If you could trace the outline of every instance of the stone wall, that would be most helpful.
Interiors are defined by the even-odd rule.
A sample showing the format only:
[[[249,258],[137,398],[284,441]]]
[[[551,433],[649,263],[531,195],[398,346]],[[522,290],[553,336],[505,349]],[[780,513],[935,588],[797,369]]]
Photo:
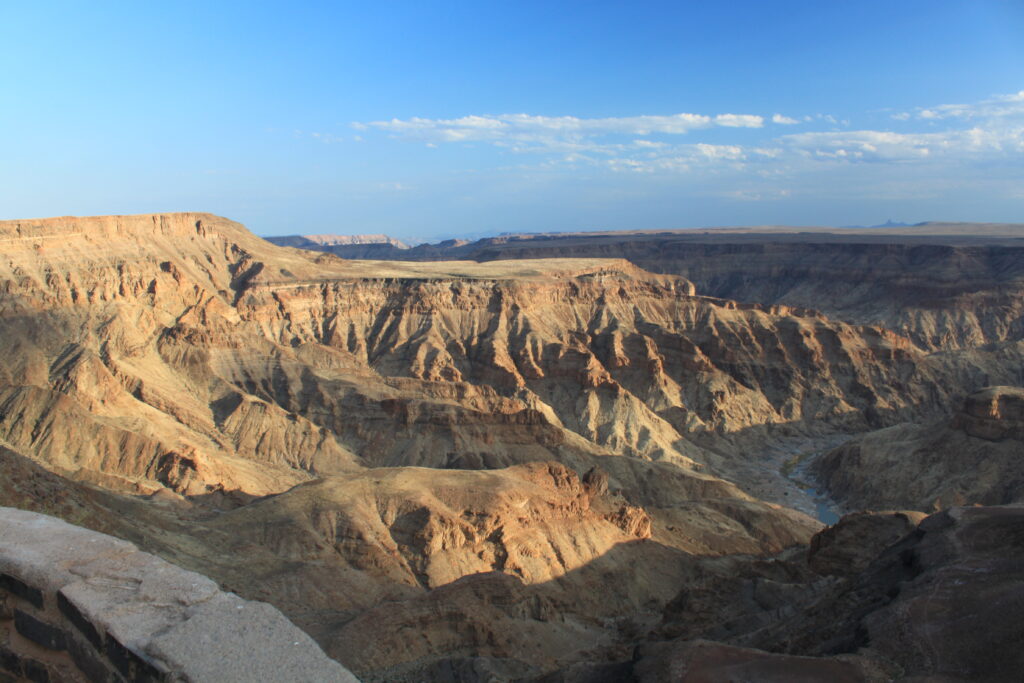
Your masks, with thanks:
[[[266,681],[357,681],[348,670],[326,656],[317,644],[272,606],[220,591],[214,581],[139,551],[133,544],[43,515],[0,506],[0,681],[208,681],[216,683]]]

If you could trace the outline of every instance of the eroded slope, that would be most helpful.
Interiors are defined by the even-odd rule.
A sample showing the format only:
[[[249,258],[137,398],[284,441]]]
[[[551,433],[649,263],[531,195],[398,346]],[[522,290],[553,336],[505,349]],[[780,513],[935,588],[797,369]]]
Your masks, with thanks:
[[[938,414],[966,391],[1017,372],[1020,352],[1011,346],[952,357],[926,356],[905,338],[881,328],[840,323],[809,310],[700,297],[683,277],[651,274],[621,259],[424,263],[355,262],[269,245],[228,220],[201,214],[0,222],[0,342],[8,353],[0,366],[0,437],[11,484],[3,495],[17,504],[44,505],[197,569],[250,596],[276,603],[352,669],[369,676],[414,678],[455,659],[487,656],[534,676],[590,659],[624,657],[687,582],[702,571],[724,576],[736,560],[707,560],[736,553],[767,554],[807,542],[819,525],[807,517],[744,493],[759,444],[780,436],[863,429]]]

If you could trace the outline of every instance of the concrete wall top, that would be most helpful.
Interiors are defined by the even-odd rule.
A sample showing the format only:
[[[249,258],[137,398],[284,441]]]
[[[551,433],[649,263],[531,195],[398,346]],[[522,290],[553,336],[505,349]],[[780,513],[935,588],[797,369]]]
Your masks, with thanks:
[[[349,682],[357,680],[345,667],[327,657],[317,644],[273,606],[221,591],[213,581],[138,550],[133,544],[50,517],[17,509],[0,507],[0,594],[5,602],[1,620],[0,669],[31,680],[133,680],[219,682],[284,681]]]

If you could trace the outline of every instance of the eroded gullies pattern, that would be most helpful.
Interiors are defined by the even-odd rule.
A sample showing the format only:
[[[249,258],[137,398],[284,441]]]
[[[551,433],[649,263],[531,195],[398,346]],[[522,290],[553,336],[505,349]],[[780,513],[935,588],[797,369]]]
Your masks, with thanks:
[[[362,676],[417,678],[432,670],[494,670],[499,677],[538,675],[587,661],[618,667],[677,604],[691,606],[685,631],[697,638],[699,623],[768,623],[821,588],[799,563],[762,558],[808,543],[821,523],[784,506],[787,480],[773,456],[789,440],[814,440],[942,414],[965,391],[991,383],[1012,383],[1022,363],[1014,345],[929,356],[918,342],[882,328],[838,322],[808,309],[707,298],[679,276],[651,274],[620,258],[438,263],[356,262],[269,245],[229,221],[201,213],[0,223],[0,339],[9,353],[0,368],[0,433],[6,498],[124,535],[248,596],[272,601]],[[771,488],[756,488],[770,469]]]

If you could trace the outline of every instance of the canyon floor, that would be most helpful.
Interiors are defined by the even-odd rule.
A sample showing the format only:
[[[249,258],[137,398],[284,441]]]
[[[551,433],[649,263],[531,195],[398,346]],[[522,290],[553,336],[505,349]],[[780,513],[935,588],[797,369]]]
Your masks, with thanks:
[[[273,245],[233,222],[207,213],[0,221],[0,504],[40,511],[126,539],[246,597],[273,603],[362,680],[1015,680],[1024,621],[1003,606],[1020,601],[1024,477],[1024,226],[931,224],[898,230],[820,231],[773,228],[716,231],[523,236],[415,247],[312,240]]]

